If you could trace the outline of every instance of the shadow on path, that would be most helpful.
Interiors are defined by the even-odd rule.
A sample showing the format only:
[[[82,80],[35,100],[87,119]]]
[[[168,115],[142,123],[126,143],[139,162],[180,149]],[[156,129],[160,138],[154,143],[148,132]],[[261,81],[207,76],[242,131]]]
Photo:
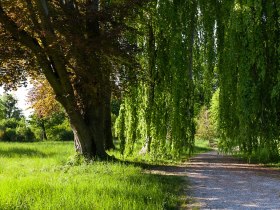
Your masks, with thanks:
[[[182,208],[183,209],[265,209],[280,209],[280,171],[275,169],[267,168],[254,164],[248,164],[239,159],[230,156],[218,155],[213,151],[198,155],[186,163],[181,166],[173,166],[155,167],[152,171],[152,173],[181,176],[185,177],[190,186],[186,191],[188,197],[192,197],[192,203]]]

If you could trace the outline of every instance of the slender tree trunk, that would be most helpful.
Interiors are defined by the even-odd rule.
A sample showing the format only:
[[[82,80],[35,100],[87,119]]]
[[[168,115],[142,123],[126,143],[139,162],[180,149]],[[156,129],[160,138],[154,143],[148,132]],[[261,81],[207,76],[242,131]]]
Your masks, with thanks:
[[[44,120],[41,124],[42,134],[42,141],[49,139],[47,137],[45,125]]]
[[[112,131],[112,127],[111,110],[111,91],[107,92],[106,91],[105,102],[105,120],[104,125],[105,143],[105,148],[106,150],[115,149],[115,146],[113,142]]]
[[[104,97],[103,96],[104,102],[104,127],[105,143],[104,145],[106,150],[115,149],[114,142],[113,144],[112,129],[111,109],[111,92],[110,69],[110,64],[106,63],[102,63],[102,65],[101,65],[103,68],[102,72],[104,72],[104,83],[103,87]],[[105,66],[105,70],[104,68]]]

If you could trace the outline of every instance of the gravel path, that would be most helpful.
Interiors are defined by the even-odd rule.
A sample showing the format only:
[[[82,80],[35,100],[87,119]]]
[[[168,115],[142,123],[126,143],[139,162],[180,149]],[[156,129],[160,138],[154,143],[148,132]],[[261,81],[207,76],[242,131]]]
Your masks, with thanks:
[[[251,164],[247,164],[235,158],[229,156],[219,155],[215,152],[211,152],[207,153],[201,154],[191,159],[191,161],[179,166],[174,166],[156,167],[149,173],[153,173],[185,177],[190,186],[186,190],[188,198],[192,198],[187,200],[187,204],[180,209],[247,209],[271,209],[280,210],[280,171]]]
[[[201,154],[191,159],[191,161],[188,165],[186,171],[191,187],[191,195],[197,203],[193,203],[191,207],[198,207],[202,209],[280,209],[280,171],[262,167],[252,164],[244,164],[238,159],[227,156],[219,155],[215,152],[211,152],[207,153]]]

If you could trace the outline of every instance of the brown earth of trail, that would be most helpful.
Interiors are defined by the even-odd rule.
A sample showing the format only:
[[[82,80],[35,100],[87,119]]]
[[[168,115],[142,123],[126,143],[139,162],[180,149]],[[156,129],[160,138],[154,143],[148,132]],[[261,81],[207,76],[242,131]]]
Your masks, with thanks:
[[[181,176],[186,179],[186,204],[180,209],[274,209],[280,210],[280,171],[278,170],[264,167],[254,164],[247,164],[240,160],[230,156],[218,155],[216,151],[201,154],[193,158],[189,161],[179,166],[171,166],[157,167],[150,171],[153,173],[158,173],[168,175]]]

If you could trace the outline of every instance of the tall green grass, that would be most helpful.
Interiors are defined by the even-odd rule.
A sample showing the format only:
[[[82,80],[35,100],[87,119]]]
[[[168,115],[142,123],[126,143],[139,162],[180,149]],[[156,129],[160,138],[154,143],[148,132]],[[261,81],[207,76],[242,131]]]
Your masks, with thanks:
[[[131,165],[127,165],[119,162],[113,163],[95,162],[89,163],[82,160],[77,162],[77,159],[73,158],[74,153],[72,142],[50,142],[28,143],[6,143],[0,142],[0,209],[24,209],[65,209],[69,210],[88,209],[173,209],[177,207],[178,203],[178,195],[180,188],[181,179],[177,177],[169,177],[143,173],[142,168]]]

